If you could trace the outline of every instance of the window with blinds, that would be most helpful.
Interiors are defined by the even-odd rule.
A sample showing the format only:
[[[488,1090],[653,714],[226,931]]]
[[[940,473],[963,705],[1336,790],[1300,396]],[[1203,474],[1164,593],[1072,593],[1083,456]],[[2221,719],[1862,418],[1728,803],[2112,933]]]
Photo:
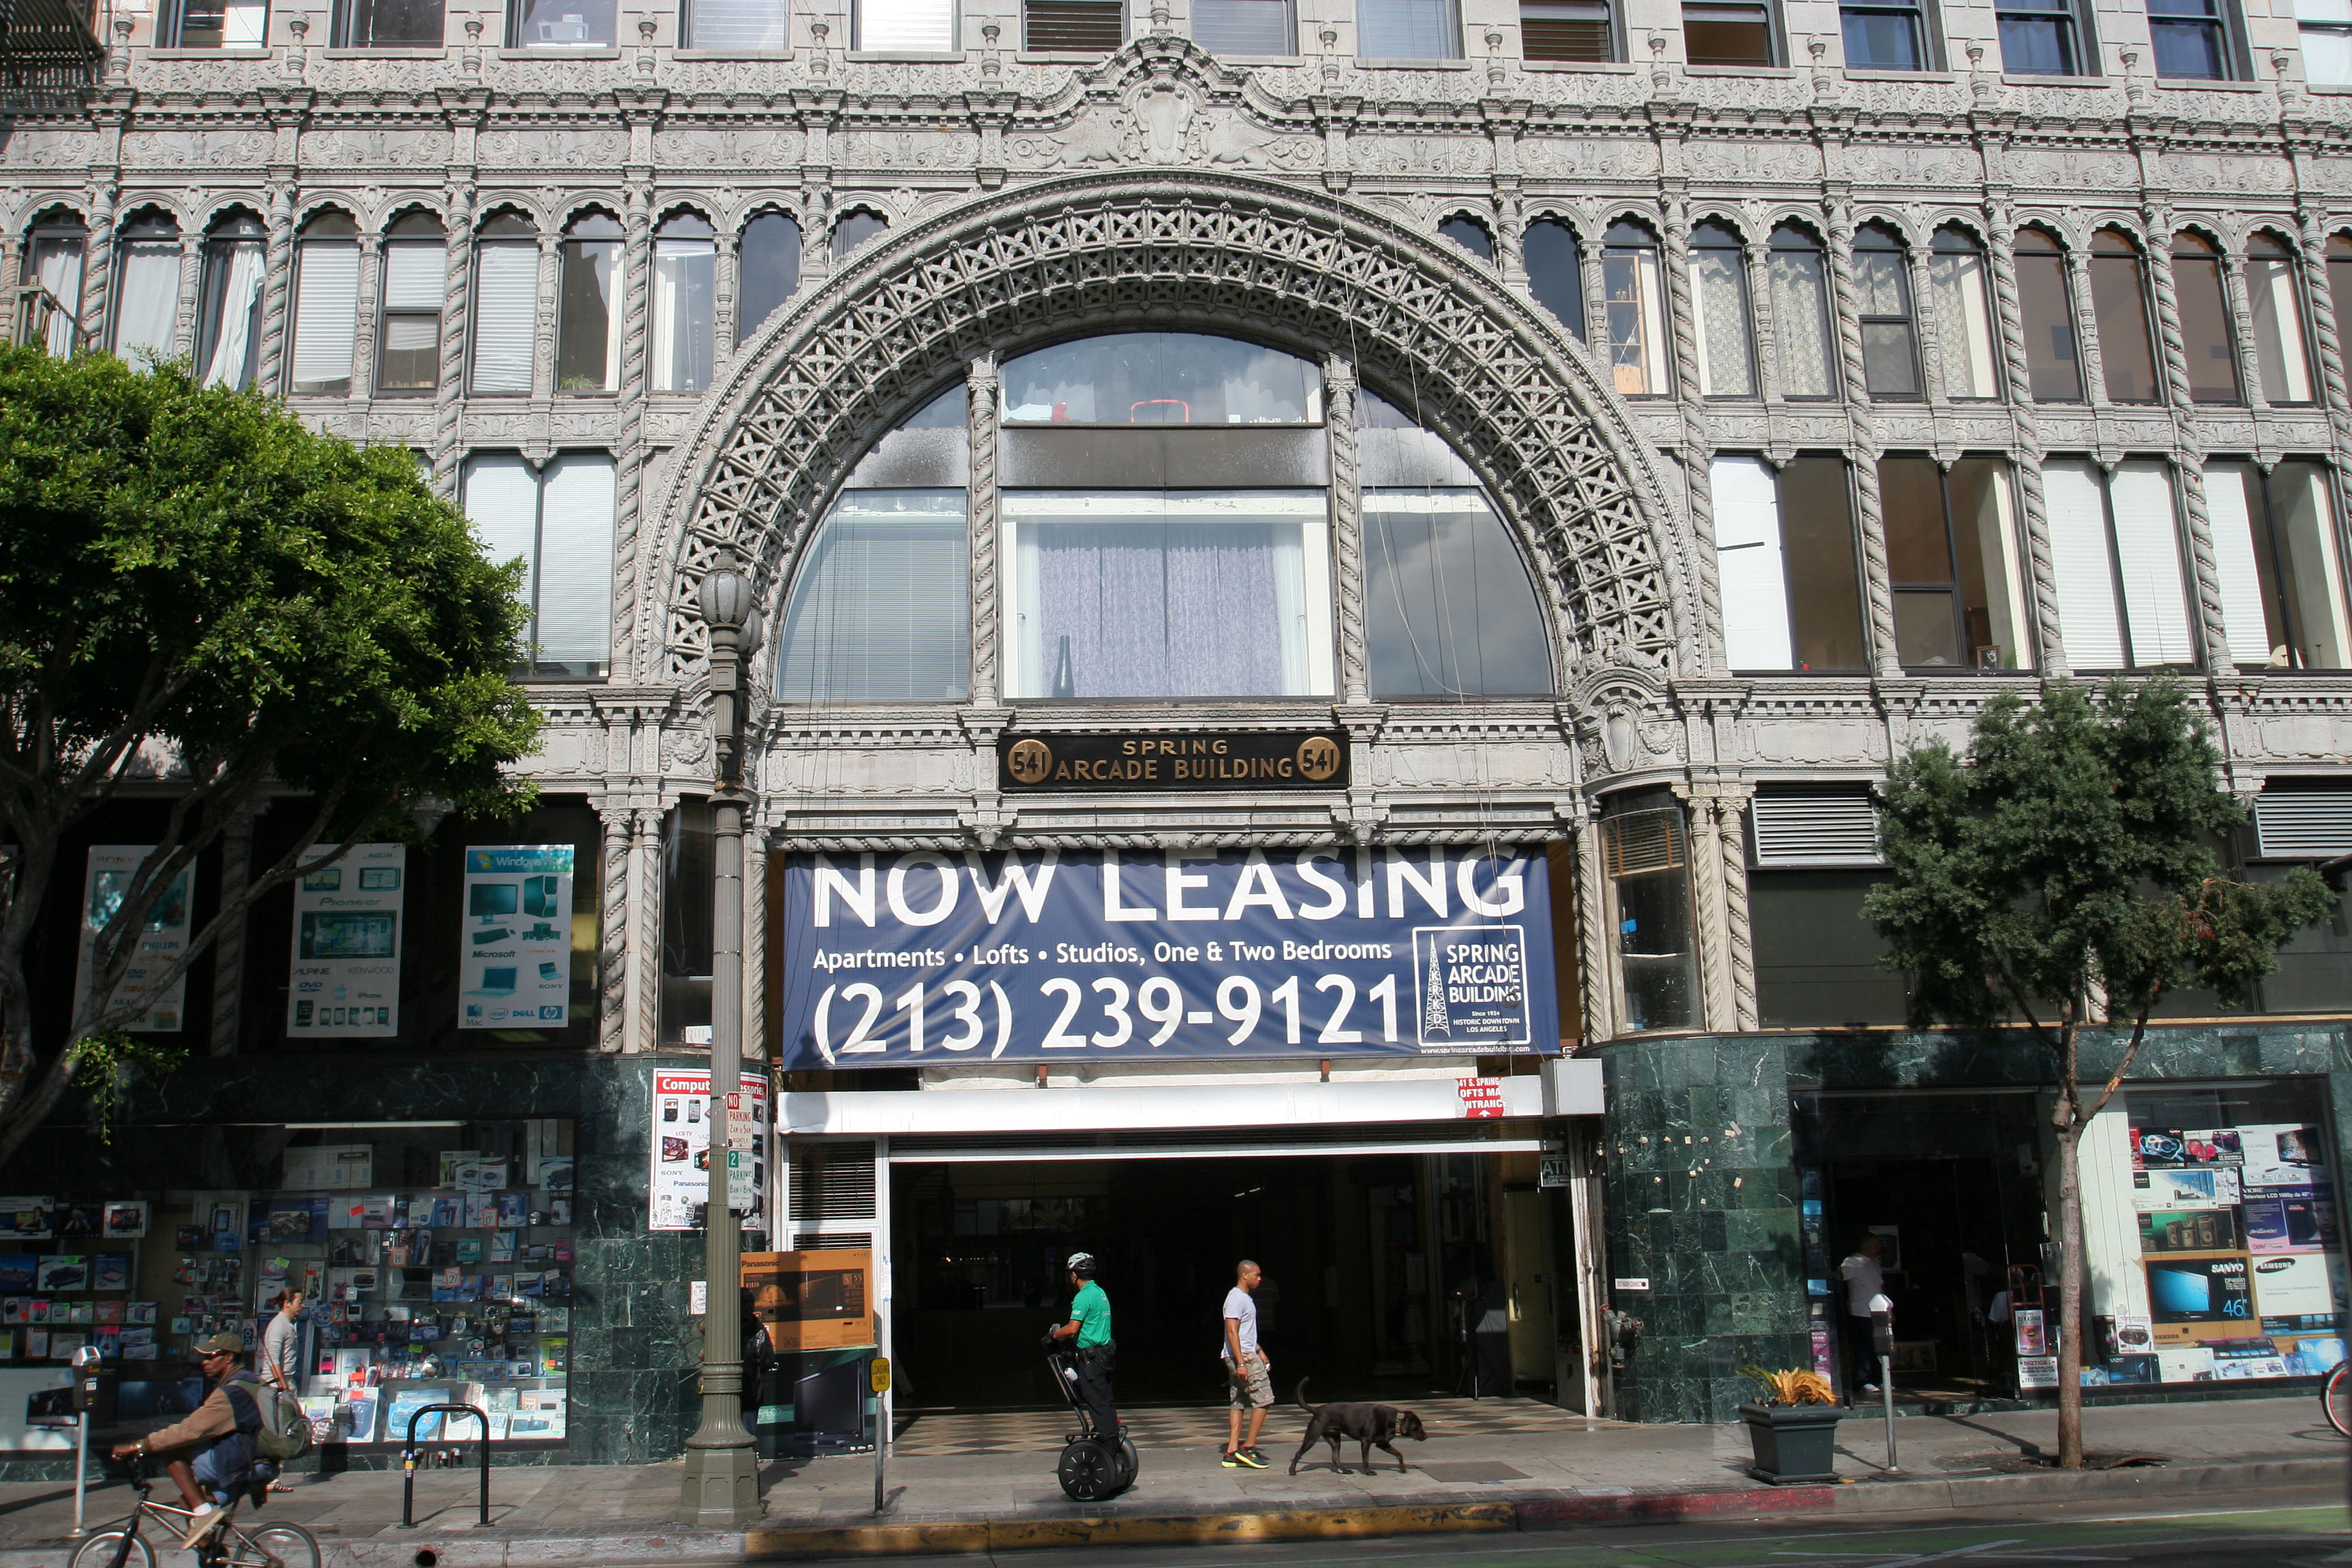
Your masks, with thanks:
[[[1212,53],[1237,57],[1286,57],[1297,54],[1296,29],[1289,0],[1192,0],[1192,30],[1194,40]]]
[[[782,0],[692,0],[688,12],[688,46],[696,49],[739,54],[782,53],[790,49],[788,9]]]
[[[2267,478],[2252,463],[2217,462],[2206,466],[2205,486],[2212,528],[2226,638],[2233,662],[2254,668],[2344,668],[2352,647],[2352,615],[2348,615],[2327,469],[2314,462],[2280,462]]]
[[[1459,14],[1454,0],[1359,0],[1357,8],[1358,54],[1361,58],[1398,59],[1456,59],[1462,58]]]
[[[526,573],[519,594],[530,613],[531,675],[551,679],[602,679],[609,670],[612,555],[614,510],[614,470],[612,459],[604,454],[565,454],[537,471],[519,454],[481,454],[467,460],[463,478],[463,509],[478,531],[484,553],[495,563],[521,558]]]
[[[1877,811],[1873,800],[1865,794],[1781,795],[1760,792],[1749,805],[1754,867],[1766,869],[1881,866],[1885,863],[1879,849]]]
[[[473,306],[473,392],[478,395],[528,395],[531,391],[538,287],[539,251],[535,242],[501,242],[478,247]]]
[[[2108,478],[2088,460],[2055,460],[2045,465],[2043,478],[2061,627],[2069,661],[2078,671],[2194,665],[2195,659],[2172,483],[2165,464],[2152,459],[2125,462]]]
[[[1614,818],[1604,824],[1604,849],[1607,875],[1617,877],[1661,872],[1681,868],[1687,863],[1687,851],[1684,826],[1678,810],[1657,810]]]
[[[708,386],[712,367],[716,247],[709,224],[694,214],[681,213],[667,220],[656,233],[653,254],[653,288],[651,335],[652,388],[657,392],[699,392]]]
[[[446,297],[446,246],[437,238],[432,241],[394,241],[383,247],[383,320],[378,366],[378,392],[384,394],[430,392],[437,385],[442,300]]]
[[[969,693],[971,644],[965,492],[961,489],[847,490],[829,511],[794,580],[780,647],[776,700],[794,703],[861,703],[962,700]]]
[[[1107,54],[1121,47],[1125,34],[1125,0],[1024,0],[1023,10],[1024,48],[1028,51]]]
[[[351,391],[357,320],[360,252],[356,239],[307,238],[298,247],[295,287],[294,346],[289,389],[295,395],[348,396]]]
[[[2259,858],[2276,860],[2319,860],[2352,852],[2352,790],[2289,791],[2267,790],[2256,801],[2254,814]]]
[[[859,0],[854,9],[853,47],[862,51],[895,53],[951,53],[956,47],[956,0]]]

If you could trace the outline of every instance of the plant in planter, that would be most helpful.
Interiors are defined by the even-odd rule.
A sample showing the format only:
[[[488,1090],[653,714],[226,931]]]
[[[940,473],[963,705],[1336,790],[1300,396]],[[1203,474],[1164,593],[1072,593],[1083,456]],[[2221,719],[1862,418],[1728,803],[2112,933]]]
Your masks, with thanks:
[[[1763,1397],[1738,1407],[1750,1435],[1754,1458],[1753,1471],[1759,1479],[1777,1484],[1832,1480],[1837,1424],[1843,1414],[1828,1380],[1811,1370],[1770,1371],[1748,1366],[1740,1373],[1761,1385]]]

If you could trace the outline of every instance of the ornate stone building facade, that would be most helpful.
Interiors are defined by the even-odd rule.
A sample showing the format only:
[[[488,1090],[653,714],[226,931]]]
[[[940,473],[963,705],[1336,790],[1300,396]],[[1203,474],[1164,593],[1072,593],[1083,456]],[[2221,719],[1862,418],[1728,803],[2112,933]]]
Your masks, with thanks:
[[[2025,17],[1983,5],[1184,0],[827,8],[116,5],[97,18],[108,53],[86,91],[26,93],[0,124],[0,268],[18,339],[193,356],[200,375],[273,392],[323,428],[412,449],[500,552],[532,560],[548,735],[539,783],[597,814],[594,1049],[621,1121],[647,1091],[620,1064],[692,1046],[666,959],[678,913],[679,811],[710,795],[700,576],[724,553],[751,565],[773,643],[815,634],[794,607],[842,498],[866,487],[962,493],[970,667],[929,698],[792,689],[774,657],[754,674],[748,1020],[772,1055],[786,857],[1552,847],[1562,1037],[1607,1070],[1606,1111],[1522,1127],[1528,1168],[1495,1166],[1495,1229],[1557,1146],[1574,1205],[1546,1220],[1578,1278],[1552,1269],[1557,1355],[1514,1342],[1512,1375],[1578,1405],[1601,1397],[1612,1293],[1650,1329],[1618,1381],[1626,1409],[1648,1420],[1717,1416],[1738,1396],[1734,1368],[1831,1359],[1825,1279],[1850,1230],[1874,1222],[1859,1188],[1892,1153],[1855,1130],[1896,1097],[1964,1090],[1971,1131],[1937,1154],[2027,1168],[2007,1116],[2040,1072],[2004,1059],[1953,1065],[1899,1023],[1854,944],[1850,896],[1872,859],[1862,789],[1906,745],[1958,737],[1995,693],[2105,673],[2182,671],[2210,707],[2231,788],[2273,803],[2250,865],[2342,853],[2352,704],[2343,519],[2352,458],[2340,307],[2352,308],[2352,101],[2326,76],[2336,39],[2230,0],[2185,31],[2122,4]],[[1004,499],[1050,468],[1007,384],[1008,366],[1090,334],[1243,339],[1313,367],[1300,470],[1328,496],[1331,677],[1218,694],[1220,725],[1344,732],[1347,784],[1327,790],[1036,795],[1006,789],[999,743],[1013,733],[1139,731],[1200,718],[1017,673],[1020,616]],[[1434,624],[1399,595],[1370,496],[1418,487],[1476,493],[1525,567],[1538,608],[1541,687],[1383,679],[1381,643]],[[2341,943],[2316,939],[2293,1021],[2183,1022],[2142,1071],[2197,1091],[2226,1081],[2346,1082]],[[582,1418],[616,1422],[679,1363],[682,1307],[581,1329]],[[892,1184],[911,1162],[845,1072],[800,1079],[808,1135],[879,1138],[861,1228],[889,1231]],[[1918,1311],[1949,1321],[1944,1370],[1990,1384],[2015,1377],[1923,1256]],[[1234,1092],[1338,1080],[1311,1058],[1222,1079]],[[1899,1223],[1956,1255],[1979,1246],[1924,1197]],[[1163,1080],[1148,1069],[1037,1070],[1038,1082],[1087,1088]],[[2028,1216],[1998,1241],[2012,1271],[2045,1262]],[[584,1447],[594,1458],[674,1448],[677,1430]],[[1664,812],[1662,848],[1611,821]],[[841,1218],[792,1220],[792,1237],[834,1234]]]

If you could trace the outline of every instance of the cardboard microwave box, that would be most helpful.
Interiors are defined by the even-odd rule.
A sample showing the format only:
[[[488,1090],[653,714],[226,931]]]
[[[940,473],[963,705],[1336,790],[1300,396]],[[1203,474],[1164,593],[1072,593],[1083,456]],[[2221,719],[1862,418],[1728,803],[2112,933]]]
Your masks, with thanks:
[[[780,1353],[856,1348],[877,1342],[872,1307],[872,1252],[865,1249],[824,1249],[788,1252],[744,1254],[741,1258],[741,1284],[752,1296],[752,1312],[767,1328],[771,1344]]]

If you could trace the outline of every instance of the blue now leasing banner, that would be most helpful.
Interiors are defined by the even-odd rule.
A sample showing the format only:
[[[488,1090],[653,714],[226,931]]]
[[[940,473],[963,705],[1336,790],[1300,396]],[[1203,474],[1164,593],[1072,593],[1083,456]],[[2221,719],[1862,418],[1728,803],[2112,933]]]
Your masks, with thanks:
[[[786,868],[782,1065],[787,1068],[904,1067],[990,1060],[1026,1062],[1558,1053],[1559,1029],[1546,861],[1540,850],[1437,847],[1412,849],[1208,850],[793,855]]]

